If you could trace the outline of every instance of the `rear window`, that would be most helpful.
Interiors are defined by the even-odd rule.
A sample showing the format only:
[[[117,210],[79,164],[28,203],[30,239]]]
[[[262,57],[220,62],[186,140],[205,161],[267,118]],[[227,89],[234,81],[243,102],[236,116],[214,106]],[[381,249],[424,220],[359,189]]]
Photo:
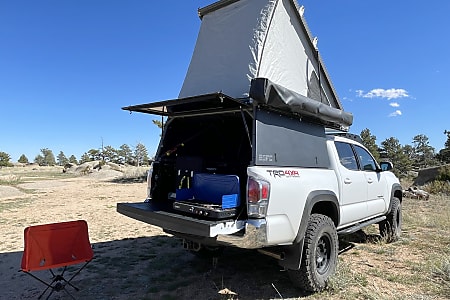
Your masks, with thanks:
[[[341,165],[350,170],[355,170],[355,171],[359,170],[355,156],[353,151],[351,145],[343,142],[335,142],[335,144],[338,154]]]

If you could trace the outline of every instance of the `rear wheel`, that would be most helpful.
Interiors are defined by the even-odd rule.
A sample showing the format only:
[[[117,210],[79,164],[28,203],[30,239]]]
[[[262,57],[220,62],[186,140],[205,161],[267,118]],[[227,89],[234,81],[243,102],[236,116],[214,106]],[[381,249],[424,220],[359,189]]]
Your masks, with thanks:
[[[379,227],[380,235],[385,238],[387,242],[392,242],[396,241],[400,238],[401,234],[402,226],[402,214],[401,203],[399,199],[393,196],[391,210],[387,216],[386,214],[386,220],[379,223]]]
[[[317,214],[313,214],[310,218],[306,231],[303,249],[301,266],[299,270],[289,270],[288,272],[293,284],[305,290],[315,292],[320,291],[326,288],[330,277],[334,274],[337,265],[338,245],[338,238],[334,222],[328,216]]]

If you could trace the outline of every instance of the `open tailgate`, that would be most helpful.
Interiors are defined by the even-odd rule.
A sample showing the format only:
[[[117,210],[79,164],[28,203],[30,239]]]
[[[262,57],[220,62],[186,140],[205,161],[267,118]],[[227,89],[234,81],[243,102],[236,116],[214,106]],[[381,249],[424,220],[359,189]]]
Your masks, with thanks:
[[[137,203],[117,203],[117,212],[134,219],[153,225],[163,228],[165,230],[204,237],[215,237],[219,234],[231,234],[237,232],[245,227],[245,223],[241,221],[237,221],[232,219],[220,220],[205,220],[186,216],[162,210],[162,206],[149,202],[141,202]]]

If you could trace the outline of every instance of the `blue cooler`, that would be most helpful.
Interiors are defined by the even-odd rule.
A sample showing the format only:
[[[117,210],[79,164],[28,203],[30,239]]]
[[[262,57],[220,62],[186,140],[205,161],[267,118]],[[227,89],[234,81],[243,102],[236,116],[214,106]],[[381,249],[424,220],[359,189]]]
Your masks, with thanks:
[[[176,192],[176,199],[181,201],[186,200],[190,200],[203,203],[220,205],[224,209],[239,207],[240,202],[239,191],[240,190],[239,177],[235,175],[207,174],[208,173],[195,173],[193,180],[192,187],[188,189],[178,189]]]

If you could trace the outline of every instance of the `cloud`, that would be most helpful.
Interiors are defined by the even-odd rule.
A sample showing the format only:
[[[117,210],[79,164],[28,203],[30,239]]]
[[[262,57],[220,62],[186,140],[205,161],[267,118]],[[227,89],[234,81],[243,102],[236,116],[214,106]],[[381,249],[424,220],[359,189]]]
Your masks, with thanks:
[[[395,117],[403,115],[401,114],[403,113],[399,110],[397,110],[395,111],[390,114],[389,113],[389,117]]]
[[[367,92],[366,92],[362,90],[356,90],[357,95],[358,97],[367,98],[385,98],[389,100],[393,99],[402,98],[408,98],[410,97],[407,91],[403,89],[398,89],[392,88],[390,89],[372,89],[371,91]]]
[[[357,97],[364,97],[365,92],[362,90],[357,90],[355,91],[357,95]]]
[[[400,107],[400,104],[396,102],[392,102],[388,104],[392,107]]]

